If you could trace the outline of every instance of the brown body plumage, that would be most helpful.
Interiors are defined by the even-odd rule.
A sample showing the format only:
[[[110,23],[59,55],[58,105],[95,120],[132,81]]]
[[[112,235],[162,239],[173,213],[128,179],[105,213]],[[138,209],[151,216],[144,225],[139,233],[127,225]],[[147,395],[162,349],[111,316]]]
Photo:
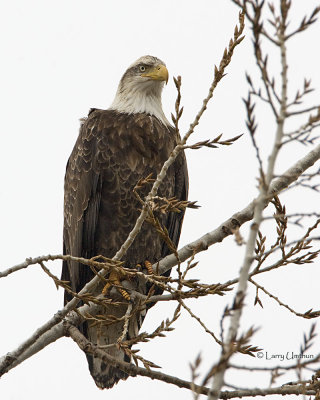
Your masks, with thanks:
[[[133,189],[139,180],[151,174],[154,179],[177,143],[178,138],[173,128],[163,123],[155,116],[144,113],[129,114],[112,110],[101,110],[93,109],[82,123],[80,133],[67,165],[65,180],[64,221],[64,254],[89,258],[99,255],[111,258],[115,255],[133,227],[140,212],[141,205],[134,194]],[[123,259],[125,267],[132,268],[148,259],[153,264],[171,252],[152,226],[145,221],[140,232]],[[158,192],[159,196],[170,198],[174,196],[181,200],[187,200],[188,183],[185,157],[182,152],[170,168]],[[120,379],[126,379],[126,374],[121,371],[87,355],[90,371],[97,385],[101,388],[109,388]],[[93,276],[92,271],[87,267],[75,262],[63,262],[62,279],[70,281],[72,289],[78,292]],[[99,332],[97,326],[91,327],[86,324],[81,328],[83,332],[93,343],[106,344],[115,343],[121,334],[123,326],[122,322],[102,327]],[[166,228],[173,243],[178,244],[183,216],[182,213],[156,214],[160,222]],[[146,311],[131,317],[127,338],[137,335]],[[120,317],[125,313],[126,307],[111,307],[103,312]],[[128,361],[128,357],[120,350],[114,347],[109,350],[110,354],[119,359]],[[140,192],[142,199],[148,192],[152,185],[146,185]],[[136,289],[146,293],[146,288],[137,283]],[[65,292],[65,301],[70,301],[70,295]]]

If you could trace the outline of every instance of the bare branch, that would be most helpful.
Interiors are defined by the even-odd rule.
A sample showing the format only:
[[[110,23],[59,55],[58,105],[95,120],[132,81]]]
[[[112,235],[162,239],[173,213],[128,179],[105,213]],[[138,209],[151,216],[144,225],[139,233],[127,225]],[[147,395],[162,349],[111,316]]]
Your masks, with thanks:
[[[279,298],[268,291],[262,286],[257,283],[251,278],[249,278],[249,282],[250,282],[256,286],[257,288],[261,290],[271,298],[275,300],[279,305],[287,309],[292,313],[297,316],[300,317],[307,319],[315,318],[320,316],[320,310],[316,311],[309,310],[305,313],[301,313],[297,312],[291,308],[291,307],[279,300]]]
[[[215,65],[214,75],[214,79],[209,89],[209,92],[207,96],[203,101],[203,104],[195,119],[191,124],[189,129],[184,138],[182,142],[185,144],[190,135],[192,134],[196,126],[198,125],[201,118],[206,109],[209,102],[213,95],[214,90],[220,81],[224,76],[225,70],[231,61],[233,54],[234,50],[241,42],[245,38],[242,36],[244,28],[244,13],[240,12],[239,15],[239,28],[236,26],[234,30],[234,38],[230,40],[228,49],[225,49],[223,56],[221,60],[218,69]]]
[[[65,324],[65,330],[84,352],[88,353],[100,358],[110,365],[116,366],[131,376],[135,376],[139,375],[162,381],[176,386],[181,388],[185,388],[190,390],[194,390],[198,393],[205,394],[205,395],[209,394],[209,389],[195,384],[160,372],[145,368],[138,367],[132,364],[117,360],[113,357],[87,340],[79,331],[77,328],[69,324]],[[227,391],[221,392],[220,399],[229,399],[239,397],[254,397],[258,395],[291,394],[297,395],[303,393],[310,395],[315,395],[315,390],[312,385],[297,385],[293,386],[283,386],[275,388],[244,390],[240,390],[229,392]]]
[[[239,227],[253,218],[253,211],[257,199],[255,199],[243,209],[224,222],[216,229],[210,232],[179,250],[178,254],[181,262],[185,261],[194,254],[207,250],[208,247],[222,241],[226,237],[232,234],[232,230]],[[299,178],[304,172],[320,159],[320,145],[318,145],[304,157],[287,170],[284,174],[273,180],[270,186],[268,198],[270,200],[265,199],[265,207],[267,206],[267,202],[271,200],[271,196],[282,191],[284,189]],[[162,274],[177,264],[175,255],[169,255],[163,259],[158,263],[153,265],[153,269],[156,273],[158,267],[158,273]]]

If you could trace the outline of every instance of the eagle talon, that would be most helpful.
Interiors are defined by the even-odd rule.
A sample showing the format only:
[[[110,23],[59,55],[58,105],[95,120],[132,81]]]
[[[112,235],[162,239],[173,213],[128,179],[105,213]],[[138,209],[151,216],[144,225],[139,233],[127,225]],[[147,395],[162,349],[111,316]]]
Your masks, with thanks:
[[[120,293],[125,299],[125,300],[130,301],[131,299],[129,294],[125,289],[119,288],[118,289],[118,290]]]
[[[122,274],[119,272],[112,270],[109,276],[109,281],[104,287],[102,290],[102,294],[105,295],[106,295],[109,289],[113,286],[121,286],[121,282],[120,279]],[[117,289],[122,296],[127,300],[130,301],[130,296],[128,292],[125,289],[117,287]]]
[[[152,270],[152,265],[150,261],[146,260],[144,263],[145,267],[146,268],[149,275],[153,275],[154,273],[153,268]]]

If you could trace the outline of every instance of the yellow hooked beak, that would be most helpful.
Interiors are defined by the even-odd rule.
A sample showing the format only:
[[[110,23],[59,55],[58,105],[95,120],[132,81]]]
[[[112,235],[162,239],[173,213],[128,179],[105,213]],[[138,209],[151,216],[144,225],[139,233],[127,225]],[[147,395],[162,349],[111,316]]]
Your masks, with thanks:
[[[163,65],[159,65],[155,67],[149,70],[149,71],[140,75],[143,77],[148,77],[154,80],[163,81],[168,82],[168,78],[169,76],[167,68]]]

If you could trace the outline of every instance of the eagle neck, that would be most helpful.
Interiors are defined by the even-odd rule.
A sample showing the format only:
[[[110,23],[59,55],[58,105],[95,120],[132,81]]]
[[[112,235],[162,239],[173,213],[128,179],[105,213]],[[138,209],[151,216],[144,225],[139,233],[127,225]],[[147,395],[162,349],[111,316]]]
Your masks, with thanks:
[[[136,88],[132,87],[128,89],[124,89],[123,87],[119,86],[114,100],[111,105],[110,109],[122,113],[130,114],[143,113],[150,115],[155,117],[166,126],[170,125],[163,111],[162,106],[161,98],[162,84],[155,88],[151,88],[154,90],[139,90]]]

